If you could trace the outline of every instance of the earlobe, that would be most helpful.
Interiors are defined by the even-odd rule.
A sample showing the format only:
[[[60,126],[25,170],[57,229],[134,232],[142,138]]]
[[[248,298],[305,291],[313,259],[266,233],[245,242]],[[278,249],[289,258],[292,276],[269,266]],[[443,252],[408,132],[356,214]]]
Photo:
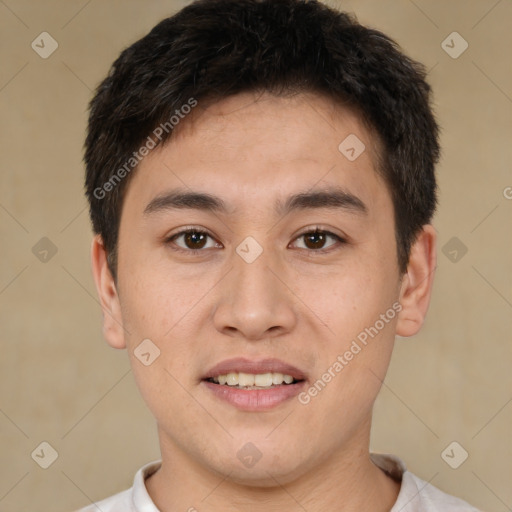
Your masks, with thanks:
[[[91,259],[93,276],[103,312],[103,334],[107,342],[114,348],[122,349],[126,347],[122,315],[116,285],[107,263],[107,254],[102,239],[100,235],[95,235],[91,245]]]
[[[396,334],[405,337],[411,336],[417,333],[423,324],[429,306],[433,283],[434,273],[436,266],[436,232],[433,226],[429,224],[423,227],[412,247],[406,274],[403,277],[399,298],[402,309],[399,314],[396,329]]]

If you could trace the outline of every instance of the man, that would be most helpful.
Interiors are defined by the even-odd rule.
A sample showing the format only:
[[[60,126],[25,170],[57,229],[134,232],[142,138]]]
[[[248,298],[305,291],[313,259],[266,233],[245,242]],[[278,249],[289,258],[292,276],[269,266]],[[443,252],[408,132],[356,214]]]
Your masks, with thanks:
[[[436,260],[436,237],[431,222],[436,203],[435,165],[439,157],[438,128],[429,104],[430,89],[422,66],[406,57],[386,35],[359,25],[353,18],[312,0],[199,0],[157,25],[149,34],[122,52],[92,100],[86,148],[86,188],[95,236],[92,246],[93,273],[104,312],[104,335],[110,346],[127,349],[138,386],[157,423],[162,458],[138,470],[133,487],[82,511],[305,511],[476,511],[469,504],[443,493],[410,473],[396,457],[368,453],[372,410],[390,361],[395,335],[410,336],[419,331],[428,309]]]

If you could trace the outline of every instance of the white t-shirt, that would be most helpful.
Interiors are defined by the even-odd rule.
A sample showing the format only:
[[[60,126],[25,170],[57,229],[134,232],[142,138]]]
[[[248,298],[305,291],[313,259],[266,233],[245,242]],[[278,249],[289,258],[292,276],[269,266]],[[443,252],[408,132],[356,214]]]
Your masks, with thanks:
[[[408,471],[403,461],[395,456],[382,454],[370,454],[373,462],[397,481],[401,481],[401,487],[396,501],[390,512],[482,512],[466,502],[460,499],[447,494]],[[161,461],[154,461],[140,468],[135,475],[133,486],[126,490],[109,498],[82,508],[78,512],[160,512],[151,499],[146,489],[144,481],[160,467]]]

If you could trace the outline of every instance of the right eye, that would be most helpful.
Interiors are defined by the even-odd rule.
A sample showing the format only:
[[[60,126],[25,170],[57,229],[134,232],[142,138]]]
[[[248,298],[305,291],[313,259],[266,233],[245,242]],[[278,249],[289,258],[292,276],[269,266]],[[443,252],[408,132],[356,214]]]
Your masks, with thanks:
[[[188,228],[168,237],[165,242],[178,247],[171,247],[175,250],[196,254],[200,252],[204,249],[208,249],[220,245],[218,242],[214,242],[213,245],[207,246],[208,238],[214,239],[208,232],[195,228]],[[181,239],[181,243],[177,242]]]

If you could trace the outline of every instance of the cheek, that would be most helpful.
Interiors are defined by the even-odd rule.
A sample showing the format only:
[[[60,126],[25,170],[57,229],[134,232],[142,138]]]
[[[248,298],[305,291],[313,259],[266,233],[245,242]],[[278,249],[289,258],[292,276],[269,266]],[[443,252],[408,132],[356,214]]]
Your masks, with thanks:
[[[208,319],[197,317],[203,311],[197,306],[208,288],[208,281],[202,286],[203,280],[198,279],[198,286],[190,286],[188,280],[176,278],[171,273],[169,279],[154,266],[141,264],[132,268],[125,266],[124,273],[120,277],[128,286],[121,288],[125,291],[120,297],[128,351],[135,378],[144,398],[152,410],[158,407],[168,390],[173,390],[174,396],[179,395],[182,389],[178,383],[186,387],[191,384],[190,361],[195,357],[194,353],[197,349],[193,342],[197,337],[197,328]]]
[[[186,279],[178,273],[169,271],[163,272],[157,267],[143,263],[126,268],[126,272],[123,276],[127,286],[122,288],[126,290],[121,299],[121,304],[124,324],[129,332],[162,341],[171,335],[174,330],[181,329],[190,321],[190,314],[194,315],[194,306],[199,303],[207,288],[210,280],[204,276],[190,280]]]
[[[297,274],[296,286],[297,294],[303,301],[305,309],[310,309],[330,330],[331,335],[336,338],[344,339],[348,337],[357,335],[364,328],[374,324],[377,319],[390,308],[398,296],[398,284],[390,277],[391,273],[385,269],[377,269],[375,263],[366,265],[362,261],[340,266],[335,271]]]
[[[323,286],[310,287],[315,280],[305,284],[302,294],[308,289],[315,290],[308,295],[308,303],[313,306],[315,314],[326,328],[323,343],[319,342],[319,356],[315,378],[322,380],[317,387],[323,389],[324,382],[329,389],[324,395],[324,399],[342,404],[352,403],[371,404],[380,387],[389,363],[393,347],[398,310],[400,306],[398,302],[398,286],[391,272],[386,273],[383,268],[371,272],[354,267],[351,272],[341,272],[322,280]]]

